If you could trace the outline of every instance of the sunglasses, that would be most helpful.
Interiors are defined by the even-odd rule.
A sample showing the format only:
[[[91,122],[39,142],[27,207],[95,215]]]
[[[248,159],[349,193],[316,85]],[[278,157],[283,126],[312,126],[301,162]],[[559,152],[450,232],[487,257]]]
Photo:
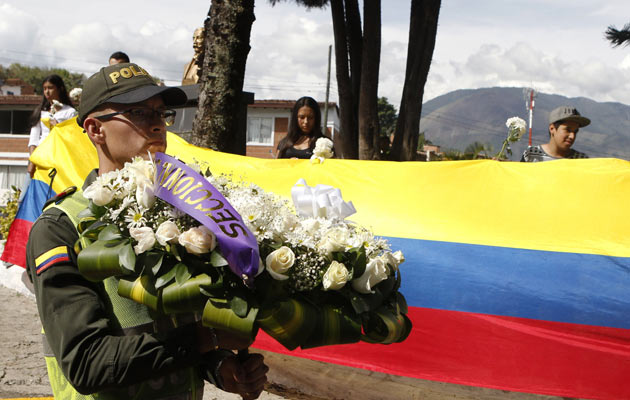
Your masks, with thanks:
[[[106,120],[118,115],[125,114],[129,115],[130,119],[137,121],[147,122],[154,118],[156,115],[164,122],[166,126],[171,126],[175,121],[176,111],[171,109],[161,110],[156,110],[149,108],[131,108],[126,110],[115,112],[94,117],[95,119],[102,120]]]

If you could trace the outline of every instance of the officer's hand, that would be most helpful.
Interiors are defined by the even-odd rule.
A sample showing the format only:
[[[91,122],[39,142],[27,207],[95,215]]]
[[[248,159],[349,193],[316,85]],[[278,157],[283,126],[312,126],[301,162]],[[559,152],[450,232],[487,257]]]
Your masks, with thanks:
[[[34,173],[36,169],[35,164],[29,161],[27,168],[27,171],[32,179],[33,175],[34,177]]]
[[[268,368],[264,363],[264,357],[260,354],[250,354],[242,363],[237,356],[229,357],[223,360],[219,369],[219,373],[223,384],[223,390],[241,395],[244,400],[253,400],[258,398],[263,390],[267,379],[266,375]]]
[[[220,348],[234,350],[245,349],[249,347],[253,342],[253,340],[241,337],[232,333],[218,329],[215,329],[215,333],[217,337],[218,343]]]
[[[215,345],[223,349],[236,350],[248,348],[253,342],[251,339],[246,339],[225,331],[217,329],[211,329],[202,325],[201,323],[196,324],[197,336],[197,349],[201,355],[202,354],[215,349]],[[216,344],[215,341],[215,336],[216,338]]]

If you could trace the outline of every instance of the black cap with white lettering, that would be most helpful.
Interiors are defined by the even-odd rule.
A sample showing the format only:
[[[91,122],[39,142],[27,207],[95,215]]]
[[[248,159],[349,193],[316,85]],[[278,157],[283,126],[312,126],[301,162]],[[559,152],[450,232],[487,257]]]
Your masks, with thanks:
[[[187,96],[181,88],[174,87],[158,86],[146,70],[133,63],[121,63],[104,67],[98,72],[90,77],[85,84],[82,93],[77,122],[81,127],[87,115],[100,105],[107,103],[130,104],[141,102],[157,95],[161,96],[166,106],[172,106],[183,105],[187,100]]]

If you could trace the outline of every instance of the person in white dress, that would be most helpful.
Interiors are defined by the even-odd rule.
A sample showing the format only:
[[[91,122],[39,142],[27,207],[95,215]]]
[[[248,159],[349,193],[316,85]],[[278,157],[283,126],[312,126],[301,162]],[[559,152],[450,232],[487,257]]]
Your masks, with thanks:
[[[64,83],[60,76],[54,74],[46,77],[43,82],[42,86],[43,98],[40,107],[35,109],[31,117],[31,126],[30,137],[28,145],[30,155],[35,149],[48,135],[53,127],[60,122],[72,118],[77,115],[77,111],[73,107]],[[27,169],[31,178],[35,171],[35,166],[29,161]]]

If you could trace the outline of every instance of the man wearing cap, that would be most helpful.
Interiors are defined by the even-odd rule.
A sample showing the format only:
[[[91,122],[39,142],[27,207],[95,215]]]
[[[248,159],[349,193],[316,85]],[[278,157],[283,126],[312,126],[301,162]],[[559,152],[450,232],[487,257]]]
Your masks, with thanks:
[[[77,231],[78,214],[86,203],[81,191],[70,193],[63,197],[58,196],[33,225],[27,246],[28,273],[34,285],[39,313],[45,333],[44,352],[53,394],[58,399],[203,399],[203,376],[224,390],[240,394],[245,399],[256,399],[262,391],[268,369],[259,353],[237,357],[230,349],[246,348],[249,344],[226,333],[204,327],[192,317],[182,317],[176,327],[171,318],[154,318],[146,307],[117,295],[117,278],[112,277],[98,283],[87,281],[78,270],[74,246],[79,237]],[[97,176],[123,167],[125,162],[136,156],[149,157],[148,153],[163,152],[166,147],[165,121],[174,117],[175,112],[166,108],[186,103],[187,97],[179,88],[158,86],[144,69],[131,62],[105,67],[88,79],[84,87],[77,120],[96,147],[99,160],[99,169],[92,172],[85,181],[84,188],[94,181]]]
[[[547,161],[565,158],[573,159],[589,157],[585,154],[571,148],[576,138],[579,128],[589,125],[591,121],[587,118],[581,116],[577,109],[567,106],[561,106],[550,112],[549,119],[549,142],[541,145],[530,146],[524,152],[520,161],[523,162],[530,162]]]

